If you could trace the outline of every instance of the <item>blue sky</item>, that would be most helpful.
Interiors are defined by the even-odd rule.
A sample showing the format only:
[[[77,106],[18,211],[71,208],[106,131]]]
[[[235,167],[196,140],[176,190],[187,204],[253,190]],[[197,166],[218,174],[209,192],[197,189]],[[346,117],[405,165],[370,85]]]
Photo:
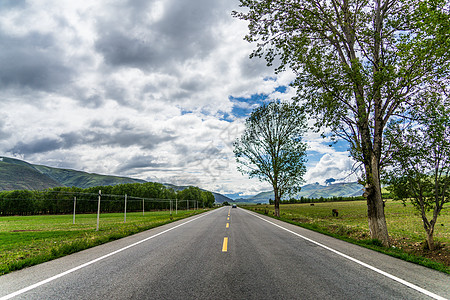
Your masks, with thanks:
[[[266,101],[288,101],[296,92],[288,85],[296,77],[289,71],[277,74],[260,59],[248,59],[254,45],[242,40],[248,29],[245,22],[231,17],[231,11],[239,9],[238,0],[180,0],[120,1],[113,4],[109,1],[71,1],[46,0],[38,2],[9,1],[0,6],[0,37],[2,41],[0,79],[0,155],[23,159],[32,163],[105,174],[127,176],[146,180],[184,185],[194,185],[225,194],[238,192],[247,195],[271,189],[269,184],[249,179],[237,172],[231,144],[243,132],[245,119],[254,108]],[[352,165],[343,142],[331,147],[315,132],[308,132],[305,139],[309,144],[307,182],[323,182],[328,178],[343,178],[349,174]]]

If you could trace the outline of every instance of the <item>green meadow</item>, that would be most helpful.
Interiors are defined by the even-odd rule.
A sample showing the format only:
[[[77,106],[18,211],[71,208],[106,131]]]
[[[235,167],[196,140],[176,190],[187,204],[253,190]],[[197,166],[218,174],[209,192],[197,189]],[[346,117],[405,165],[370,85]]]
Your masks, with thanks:
[[[450,203],[446,204],[438,217],[434,235],[435,241],[439,246],[436,251],[428,251],[425,243],[426,237],[421,217],[409,202],[404,206],[402,202],[389,200],[386,204],[385,211],[392,247],[388,249],[383,247],[379,243],[370,239],[367,217],[367,206],[365,201],[331,202],[308,204],[280,204],[280,219],[310,229],[334,236],[352,242],[401,258],[446,272],[450,273]],[[262,214],[273,216],[274,209],[273,205],[253,205],[246,208]],[[332,209],[338,209],[339,217],[332,217]],[[432,212],[427,214],[431,218]]]
[[[179,211],[171,215],[169,211],[145,212],[144,217],[142,212],[127,213],[126,223],[124,223],[124,213],[117,213],[101,214],[99,231],[96,231],[97,219],[97,214],[81,214],[76,216],[74,225],[72,215],[48,215],[0,217],[0,275],[29,266],[37,264],[114,240],[197,214],[205,210]]]

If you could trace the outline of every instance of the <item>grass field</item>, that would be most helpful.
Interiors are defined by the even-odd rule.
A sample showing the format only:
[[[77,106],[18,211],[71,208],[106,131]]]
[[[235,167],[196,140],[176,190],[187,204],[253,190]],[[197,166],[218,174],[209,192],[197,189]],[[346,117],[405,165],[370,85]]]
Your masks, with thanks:
[[[424,230],[421,217],[411,204],[407,202],[406,207],[400,201],[388,201],[385,208],[386,220],[393,247],[389,249],[376,249],[401,257],[406,253],[409,260],[429,266],[450,273],[450,204],[446,204],[438,217],[434,235],[435,242],[439,244],[439,249],[432,252],[425,249],[426,234]],[[348,202],[337,202],[315,203],[313,207],[309,204],[284,204],[280,206],[281,219],[295,224],[362,244],[372,244],[376,248],[376,241],[370,240],[370,236],[367,218],[367,206],[365,201],[352,201]],[[254,211],[272,216],[274,210],[273,205],[255,205],[245,207]],[[340,212],[338,217],[332,217],[331,209],[336,209]],[[435,261],[441,266],[432,266]]]
[[[204,210],[192,211],[179,211],[171,216],[168,211],[148,212],[143,216],[141,212],[127,213],[127,222],[124,223],[124,213],[110,214],[101,214],[100,219],[100,230],[96,231],[97,214],[91,214],[77,215],[74,226],[72,215],[17,216],[11,217],[0,217],[0,275],[29,266],[40,263],[120,238],[196,214]]]

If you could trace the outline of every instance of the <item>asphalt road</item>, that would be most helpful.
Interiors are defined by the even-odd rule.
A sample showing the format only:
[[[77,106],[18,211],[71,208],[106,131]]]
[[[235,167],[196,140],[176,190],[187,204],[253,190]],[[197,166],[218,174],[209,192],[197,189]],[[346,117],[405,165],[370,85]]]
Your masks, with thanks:
[[[17,299],[434,299],[450,299],[450,276],[442,273],[396,259],[288,224],[249,212],[243,209],[225,207],[197,216],[189,218],[43,264],[5,275],[0,277],[0,300],[12,298]]]

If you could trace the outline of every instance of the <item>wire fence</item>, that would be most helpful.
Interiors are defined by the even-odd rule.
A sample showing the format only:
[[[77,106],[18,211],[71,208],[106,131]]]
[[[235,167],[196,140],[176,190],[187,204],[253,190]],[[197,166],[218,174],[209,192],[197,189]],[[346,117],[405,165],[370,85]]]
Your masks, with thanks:
[[[178,210],[199,209],[199,201],[190,199],[168,199],[137,197],[128,195],[104,194],[99,189],[98,193],[75,192],[63,191],[20,191],[20,193],[9,193],[5,196],[0,197],[0,216],[54,214],[71,214],[102,213],[114,213],[123,212],[126,220],[126,212],[142,212],[144,216],[146,211],[167,210],[171,213],[177,214]],[[205,205],[200,201],[200,206]]]

